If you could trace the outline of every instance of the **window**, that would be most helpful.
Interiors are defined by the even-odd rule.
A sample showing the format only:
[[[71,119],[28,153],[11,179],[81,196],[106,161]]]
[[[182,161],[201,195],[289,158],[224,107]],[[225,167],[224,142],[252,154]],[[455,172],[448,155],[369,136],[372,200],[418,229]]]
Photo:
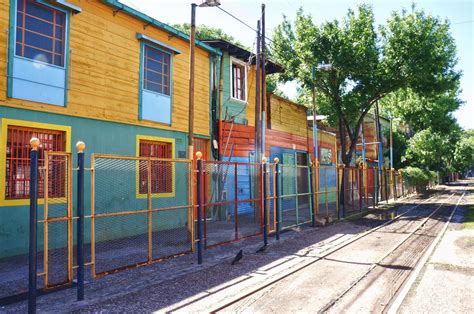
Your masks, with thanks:
[[[246,102],[247,100],[247,82],[246,65],[241,62],[237,62],[236,60],[232,60],[232,64],[231,68],[232,74],[232,85],[231,94],[233,99],[235,99]]]
[[[44,167],[44,151],[66,151],[66,132],[62,131],[49,130],[9,125],[7,131],[6,156],[5,199],[8,200],[29,198],[30,147],[29,142],[32,137],[36,137],[40,139],[41,145],[38,156],[38,167]],[[49,175],[49,197],[65,197],[65,187],[63,183],[66,177],[66,169],[64,164],[60,163],[53,163],[53,167],[51,167],[52,175]],[[38,181],[38,198],[44,197],[44,185],[43,176],[39,174]]]
[[[139,119],[163,123],[171,125],[171,118],[172,110],[171,106],[172,100],[172,58],[173,54],[180,54],[179,50],[160,42],[141,33],[137,33],[137,39],[141,40],[141,53],[139,98]]]
[[[66,13],[38,3],[31,0],[18,0],[17,5],[16,44],[16,55],[22,57],[59,66],[64,66]]]
[[[170,96],[170,55],[166,53],[145,44],[144,67],[144,88],[148,90],[167,95]]]
[[[71,4],[64,0],[58,1],[34,0],[11,0],[12,8],[10,12],[9,39],[8,43],[7,92],[8,97],[43,103],[58,106],[65,106],[67,102],[68,88],[69,39],[68,32],[72,14],[81,12],[80,8]]]
[[[173,164],[171,161],[157,160],[151,160],[151,194],[164,193],[173,193]],[[167,159],[172,159],[173,147],[171,142],[165,142],[145,140],[140,140],[139,147],[139,157],[149,157]],[[141,161],[139,173],[140,181],[139,194],[148,194],[148,176],[147,161]]]

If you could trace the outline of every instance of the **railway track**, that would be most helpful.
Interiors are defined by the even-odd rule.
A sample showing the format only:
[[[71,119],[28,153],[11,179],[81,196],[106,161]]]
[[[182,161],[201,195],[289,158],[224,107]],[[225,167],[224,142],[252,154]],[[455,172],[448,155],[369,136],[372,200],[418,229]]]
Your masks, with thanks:
[[[383,312],[390,303],[409,274],[406,270],[419,260],[419,252],[423,253],[425,248],[429,246],[444,222],[441,218],[445,216],[451,206],[445,206],[457,193],[453,193],[447,197],[444,195],[431,197],[411,207],[392,219],[376,227],[337,243],[317,252],[318,254],[310,260],[305,260],[293,267],[291,271],[274,278],[249,291],[242,292],[231,299],[219,304],[209,312],[214,313],[224,311],[238,312],[244,310],[267,295],[280,284],[287,279],[299,274],[310,266],[325,260],[331,260],[330,256],[377,232],[395,233],[407,235],[392,247],[375,262],[371,264],[365,272],[327,303],[320,308],[317,312],[328,312],[343,299],[348,300],[352,298],[356,300],[354,289],[370,279],[392,261],[388,260],[404,248],[408,253],[399,255],[404,259],[399,266],[400,270],[394,270],[392,275],[392,289],[388,289],[387,295],[378,297],[376,301],[383,305],[383,309],[377,308]],[[427,203],[437,198],[441,199],[441,204],[434,209],[432,204]],[[459,197],[458,204],[461,199],[463,195]]]

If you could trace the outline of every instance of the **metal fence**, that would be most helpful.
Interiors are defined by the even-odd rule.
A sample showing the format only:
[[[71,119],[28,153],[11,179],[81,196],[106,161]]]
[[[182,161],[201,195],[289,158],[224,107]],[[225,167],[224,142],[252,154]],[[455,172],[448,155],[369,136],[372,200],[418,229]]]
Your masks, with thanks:
[[[329,165],[268,164],[214,161],[202,161],[202,172],[198,173],[193,160],[166,159],[92,154],[90,171],[91,183],[86,189],[86,198],[90,200],[90,212],[86,212],[85,248],[85,263],[91,266],[92,278],[132,267],[144,265],[193,251],[196,244],[197,210],[198,204],[195,192],[196,176],[200,176],[203,237],[201,242],[207,248],[263,234],[266,219],[268,233],[275,233],[279,236],[279,231],[323,219],[329,220],[343,217],[374,206],[382,200],[394,199],[414,192],[414,188],[407,185],[402,172],[365,166],[360,168]],[[38,229],[38,288],[47,290],[55,287],[72,283],[77,262],[76,257],[78,248],[73,243],[77,217],[73,211],[73,167],[70,153],[55,153],[47,152],[39,170],[40,194]],[[0,299],[26,292],[28,287],[28,259],[26,254],[14,256],[4,257],[0,255]]]
[[[92,164],[93,170],[91,196],[91,236],[92,272],[94,277],[118,270],[150,263],[162,259],[192,251],[194,240],[193,206],[192,193],[192,160],[174,160],[154,158],[99,155],[92,155]]]
[[[37,264],[37,289],[46,290],[73,283],[73,241],[72,232],[73,226],[72,203],[72,165],[70,153],[54,152],[46,152],[38,170],[38,180],[41,184],[38,193],[41,198],[38,207],[37,241],[38,245]],[[28,292],[28,254],[23,254],[11,256],[0,256],[0,299],[8,300]],[[12,239],[12,241],[20,241],[24,239]],[[11,226],[18,229],[18,226]]]
[[[280,199],[280,225],[282,230],[302,224],[311,222],[312,216],[312,194],[310,188],[311,185],[310,166],[307,166],[282,164],[280,167],[281,172],[280,177],[281,194],[277,195]]]
[[[235,241],[249,237],[261,234],[263,225],[262,206],[262,164],[250,163],[215,161],[203,161],[203,183],[204,203],[202,216],[204,221],[204,244],[206,248],[221,244]]]

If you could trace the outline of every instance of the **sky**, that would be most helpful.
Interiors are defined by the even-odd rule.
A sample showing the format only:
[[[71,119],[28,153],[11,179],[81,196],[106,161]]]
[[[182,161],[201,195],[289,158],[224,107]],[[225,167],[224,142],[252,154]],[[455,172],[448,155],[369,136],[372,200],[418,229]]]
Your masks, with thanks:
[[[377,24],[383,24],[389,17],[392,11],[399,11],[403,8],[409,10],[413,1],[420,8],[433,15],[449,19],[451,23],[451,32],[456,42],[458,59],[457,69],[462,70],[461,89],[460,98],[466,103],[454,114],[460,124],[464,129],[474,128],[474,53],[473,49],[474,35],[474,0],[375,0],[358,1],[348,0],[266,0],[266,31],[270,38],[273,29],[282,22],[284,14],[290,20],[294,19],[298,9],[302,6],[305,12],[311,14],[316,24],[335,19],[341,20],[350,8],[355,9],[358,4],[365,3],[372,5]],[[158,20],[169,24],[190,23],[191,0],[120,0],[124,3]],[[255,33],[245,25],[231,17],[218,8],[203,8],[197,7],[196,23],[223,29],[227,33],[247,46],[253,48],[255,43]],[[262,1],[248,0],[221,0],[221,8],[231,13],[247,24],[255,28],[261,12]],[[281,88],[291,99],[296,95],[296,83],[289,83]],[[198,5],[202,0],[194,0]]]

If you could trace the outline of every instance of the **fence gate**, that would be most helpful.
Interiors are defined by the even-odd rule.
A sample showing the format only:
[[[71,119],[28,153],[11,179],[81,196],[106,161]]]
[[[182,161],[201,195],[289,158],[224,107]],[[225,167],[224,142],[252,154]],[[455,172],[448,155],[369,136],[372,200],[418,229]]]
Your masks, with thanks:
[[[44,196],[43,217],[38,219],[38,239],[43,241],[43,252],[38,254],[38,275],[43,277],[43,288],[50,288],[66,284],[72,283],[73,275],[73,233],[72,206],[72,164],[71,153],[61,152],[45,152],[44,159],[44,167],[39,172],[39,182],[38,191],[39,197]],[[37,282],[41,283],[41,279]],[[41,250],[41,243],[39,246]]]
[[[91,243],[92,273],[93,277],[128,268],[143,265],[192,251],[194,229],[192,191],[192,161],[188,160],[153,158],[155,157],[134,157],[92,154],[91,211]]]

